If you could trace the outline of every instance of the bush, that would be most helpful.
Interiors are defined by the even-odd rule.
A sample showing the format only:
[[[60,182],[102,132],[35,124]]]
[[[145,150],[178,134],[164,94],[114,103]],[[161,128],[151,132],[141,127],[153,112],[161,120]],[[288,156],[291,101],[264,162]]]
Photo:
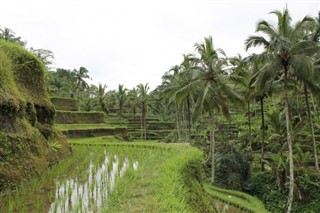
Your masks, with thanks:
[[[301,212],[320,212],[320,177],[316,174],[304,171],[296,171],[296,180],[295,195],[292,212],[300,213]],[[283,212],[286,208],[288,192],[287,188],[279,189],[276,185],[275,179],[270,172],[257,172],[252,178],[251,180],[254,186],[252,190],[248,192],[261,199],[264,203],[267,209],[272,212]]]
[[[221,185],[226,188],[242,190],[249,177],[250,170],[250,166],[248,162],[245,153],[240,151],[231,143],[224,143],[220,145],[217,149],[216,162],[216,173],[217,183]]]

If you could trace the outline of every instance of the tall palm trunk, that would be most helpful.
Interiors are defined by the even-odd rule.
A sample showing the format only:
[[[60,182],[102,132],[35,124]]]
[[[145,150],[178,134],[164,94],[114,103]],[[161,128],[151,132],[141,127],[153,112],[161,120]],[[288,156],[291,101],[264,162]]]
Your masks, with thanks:
[[[140,126],[141,136],[141,140],[143,140],[144,136],[143,138],[144,134],[144,129],[143,114],[143,109],[141,112],[140,120],[140,124],[141,128]]]
[[[315,138],[314,129],[314,125],[313,120],[312,118],[309,104],[308,93],[307,88],[305,83],[304,86],[304,90],[305,100],[307,108],[308,117],[310,124],[311,133],[313,145],[314,158],[316,171],[320,174],[319,164],[318,163],[317,146]]]
[[[191,112],[190,107],[191,109],[190,102],[190,98],[188,95],[187,100],[187,121],[188,137],[188,141],[187,141],[188,143],[191,139]]]
[[[248,118],[248,140],[249,146],[250,156],[251,154],[250,158],[253,154],[252,145],[252,141],[251,134],[252,136],[251,125],[251,112],[250,105],[250,101],[249,98],[247,102]]]
[[[183,109],[182,110],[182,120],[184,136],[185,141],[188,141],[188,131],[187,127],[188,123],[187,125],[188,122],[186,116],[187,118],[187,110],[184,102],[182,105]]]
[[[181,132],[179,118],[179,107],[180,106],[176,105],[175,112],[176,122],[177,128],[178,138],[178,142],[181,142]]]
[[[135,135],[136,131],[136,107],[134,104],[133,109],[133,133],[134,131],[133,135]]]
[[[265,127],[264,110],[264,101],[263,103],[264,97],[262,96],[261,95],[260,100],[261,117],[261,119],[262,125],[261,123],[262,129],[262,134],[261,151],[261,168],[263,172],[265,168],[264,167],[264,161],[265,149],[264,151],[265,147]]]
[[[211,155],[211,182],[214,183],[215,181],[215,121],[214,112],[211,112],[209,116],[210,116],[209,119],[210,132],[210,136],[211,150],[210,149]]]
[[[140,119],[141,125],[141,140],[146,140],[146,129],[145,131],[146,124],[145,126],[146,121],[145,114],[146,114],[145,105],[142,101],[141,106],[141,121]]]
[[[287,204],[287,211],[285,212],[289,213],[292,211],[292,207],[294,195],[294,174],[293,155],[292,140],[291,135],[290,116],[289,112],[288,93],[288,67],[286,66],[283,68],[285,69],[284,74],[284,81],[285,85],[284,89],[285,95],[285,110],[286,124],[287,136],[287,140],[289,155],[289,192]]]
[[[318,117],[318,111],[317,107],[315,103],[314,97],[313,96],[311,92],[310,94],[311,100],[314,111],[314,116],[317,117]]]
[[[147,140],[147,131],[146,118],[147,114],[146,109],[147,111],[146,104],[144,108],[144,113],[142,114],[144,114],[143,118],[144,122],[144,140]]]

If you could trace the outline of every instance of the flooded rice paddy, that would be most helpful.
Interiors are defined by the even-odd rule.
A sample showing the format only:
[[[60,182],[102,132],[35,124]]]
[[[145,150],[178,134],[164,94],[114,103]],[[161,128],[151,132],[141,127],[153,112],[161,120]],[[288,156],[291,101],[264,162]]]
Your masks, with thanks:
[[[108,198],[116,186],[118,180],[124,176],[128,170],[136,171],[139,167],[139,163],[152,153],[151,150],[138,148],[93,146],[74,146],[72,157],[64,160],[58,165],[53,166],[40,178],[35,178],[28,182],[23,184],[13,191],[8,191],[3,194],[0,199],[0,208],[2,212],[47,212],[51,213],[62,212],[99,212],[99,209],[107,207]]]

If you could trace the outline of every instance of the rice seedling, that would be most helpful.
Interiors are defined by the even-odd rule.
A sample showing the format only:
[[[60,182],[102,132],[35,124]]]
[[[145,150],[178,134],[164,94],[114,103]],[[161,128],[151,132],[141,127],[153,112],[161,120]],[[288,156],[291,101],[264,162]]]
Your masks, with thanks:
[[[35,212],[38,213],[42,212],[43,205],[44,203],[43,199],[39,198],[41,199],[36,199],[35,202]]]

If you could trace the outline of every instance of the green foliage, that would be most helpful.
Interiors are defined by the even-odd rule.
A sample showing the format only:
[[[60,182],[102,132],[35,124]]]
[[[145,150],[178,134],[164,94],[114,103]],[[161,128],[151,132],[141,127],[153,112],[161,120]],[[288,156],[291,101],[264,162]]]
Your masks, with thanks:
[[[10,29],[6,27],[2,28],[4,29],[0,28],[0,40],[2,40],[13,43],[23,46],[27,45],[26,44],[26,42],[21,40],[21,37],[17,37],[14,32]]]
[[[158,144],[147,142],[137,143],[122,144],[124,146],[139,146],[144,144],[153,149],[153,157],[148,157],[148,163],[142,162],[139,170],[134,174],[128,173],[119,181],[116,189],[110,198],[108,206],[105,210],[107,212],[120,212],[130,210],[140,212],[214,212],[210,197],[205,194],[202,187],[203,170],[202,169],[202,153],[198,150],[182,144]]]
[[[12,70],[12,66],[11,61],[3,49],[0,48],[0,92],[1,90],[0,97],[0,113],[1,115],[5,115],[9,117],[13,117],[19,114],[21,115],[22,113],[23,107],[25,103],[20,94],[15,83]]]
[[[244,188],[247,181],[249,177],[250,167],[248,162],[246,158],[246,154],[242,151],[235,147],[235,145],[231,142],[226,142],[219,145],[217,149],[216,161],[217,165],[217,183],[218,183],[227,188],[236,189],[240,190]]]
[[[79,109],[78,103],[76,99],[68,98],[54,97],[49,98],[54,105],[56,110],[65,110],[74,111],[78,111]]]
[[[30,53],[20,45],[0,39],[0,130],[1,134],[0,139],[0,190],[17,184],[21,181],[29,178],[34,175],[38,175],[44,171],[49,164],[53,163],[70,152],[68,147],[64,138],[54,132],[52,129],[55,111],[53,106],[49,99],[46,89],[44,78],[45,69],[43,64],[37,57]],[[58,141],[61,148],[57,153],[48,148],[48,141]]]
[[[101,112],[97,112],[93,111],[92,112],[88,112],[66,111],[57,111],[56,114],[55,118],[55,122],[59,124],[72,124],[91,123],[104,123],[105,121],[105,114]]]
[[[31,53],[26,50],[21,46],[3,41],[0,41],[0,47],[7,55],[10,59],[14,78],[19,90],[27,102],[31,102],[36,104],[49,105],[50,103],[48,100],[48,98],[44,78],[45,69],[43,63],[36,57]]]
[[[207,193],[209,194],[216,199],[221,200],[229,204],[237,207],[247,212],[261,213],[265,212],[266,213],[268,212],[265,208],[263,204],[260,200],[245,193],[237,191],[222,189],[206,183],[204,186]]]
[[[263,201],[267,209],[272,212],[282,212],[286,209],[287,195],[287,189],[279,189],[276,184],[275,179],[270,172],[254,172],[252,178],[252,182],[255,186],[250,193]],[[293,204],[292,212],[318,212],[320,208],[320,203],[316,201],[320,199],[319,191],[320,189],[320,180],[319,176],[315,173],[307,173],[299,170],[296,174],[296,184],[297,182],[295,201]]]

